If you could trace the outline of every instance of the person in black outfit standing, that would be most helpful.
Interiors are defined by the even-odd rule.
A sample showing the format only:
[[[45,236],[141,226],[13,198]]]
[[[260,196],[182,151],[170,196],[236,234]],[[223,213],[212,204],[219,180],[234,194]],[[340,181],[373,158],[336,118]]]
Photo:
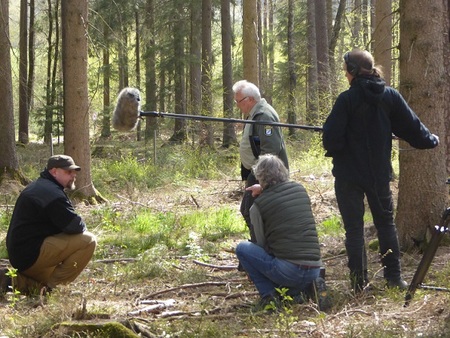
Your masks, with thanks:
[[[407,288],[407,283],[401,278],[400,254],[398,238],[393,215],[394,209],[390,182],[392,178],[391,153],[392,143],[392,134],[408,142],[413,148],[428,149],[436,147],[439,143],[439,138],[430,132],[408,105],[398,91],[386,85],[380,69],[374,65],[374,58],[368,51],[356,50],[344,54],[344,66],[350,88],[339,95],[323,127],[323,145],[326,151],[326,155],[333,158],[333,174],[335,178],[335,192],[339,209],[344,223],[346,237],[345,242],[352,286],[355,292],[361,292],[369,283],[364,235],[364,196],[366,196],[377,232],[379,241],[381,262],[384,268],[384,277],[388,287]]]

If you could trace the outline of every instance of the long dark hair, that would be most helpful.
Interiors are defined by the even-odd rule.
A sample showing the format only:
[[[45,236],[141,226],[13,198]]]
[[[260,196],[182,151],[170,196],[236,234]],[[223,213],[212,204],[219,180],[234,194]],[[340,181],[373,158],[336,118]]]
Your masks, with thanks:
[[[381,66],[375,65],[374,56],[373,58],[372,54],[365,50],[355,49],[354,51],[348,52],[344,55],[344,60],[346,64],[346,68],[349,73],[356,77],[359,76],[374,76],[382,78],[383,74]]]

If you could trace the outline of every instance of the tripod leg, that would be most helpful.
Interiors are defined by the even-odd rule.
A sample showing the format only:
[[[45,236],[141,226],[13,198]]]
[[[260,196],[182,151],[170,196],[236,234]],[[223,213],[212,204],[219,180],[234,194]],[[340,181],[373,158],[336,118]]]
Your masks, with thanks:
[[[429,245],[424,254],[414,275],[411,283],[407,291],[405,298],[405,306],[407,306],[411,300],[416,290],[422,283],[436,253],[438,247],[444,235],[448,230],[447,226],[449,222],[450,208],[448,208],[443,214],[440,224],[441,225],[435,226]]]

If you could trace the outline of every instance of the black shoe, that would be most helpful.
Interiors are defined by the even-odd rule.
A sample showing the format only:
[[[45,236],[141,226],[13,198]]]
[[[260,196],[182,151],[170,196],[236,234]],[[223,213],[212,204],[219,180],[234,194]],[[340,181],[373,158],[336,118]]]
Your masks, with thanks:
[[[0,295],[6,294],[10,289],[11,287],[11,279],[7,274],[9,270],[8,268],[2,268],[4,267],[0,268]]]
[[[408,288],[408,283],[401,278],[397,279],[387,279],[386,282],[386,286],[389,288],[397,288],[400,290],[407,290]]]
[[[358,295],[362,293],[367,291],[367,289],[371,287],[369,281],[367,274],[367,270],[363,270],[365,271],[351,271],[350,274],[350,278],[351,288],[355,295]]]
[[[331,297],[329,296],[325,281],[322,277],[318,277],[313,281],[312,286],[312,298],[318,305],[320,311],[325,311],[331,308],[332,304]]]
[[[308,290],[307,292],[303,293],[301,293],[292,297],[294,305],[295,304],[303,304],[313,297],[313,288],[311,285],[311,291]]]
[[[252,307],[252,312],[258,312],[265,311],[269,313],[273,313],[278,311],[280,309],[281,305],[279,298],[278,298],[274,296],[271,295],[263,297]]]

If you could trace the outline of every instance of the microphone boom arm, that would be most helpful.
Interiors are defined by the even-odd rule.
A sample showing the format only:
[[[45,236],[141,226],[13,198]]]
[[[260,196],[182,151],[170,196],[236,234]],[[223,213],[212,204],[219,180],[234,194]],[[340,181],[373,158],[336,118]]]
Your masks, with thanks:
[[[201,120],[208,121],[216,121],[228,123],[236,123],[257,124],[273,126],[295,128],[316,131],[322,131],[322,127],[314,126],[300,125],[283,123],[270,121],[256,120],[250,120],[227,118],[223,118],[206,116],[196,115],[179,114],[150,111],[145,112],[140,110],[139,115],[141,117],[169,117],[183,119]]]

